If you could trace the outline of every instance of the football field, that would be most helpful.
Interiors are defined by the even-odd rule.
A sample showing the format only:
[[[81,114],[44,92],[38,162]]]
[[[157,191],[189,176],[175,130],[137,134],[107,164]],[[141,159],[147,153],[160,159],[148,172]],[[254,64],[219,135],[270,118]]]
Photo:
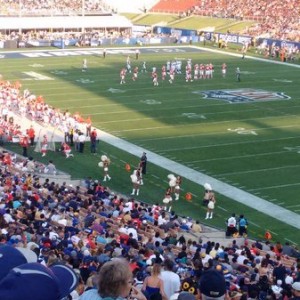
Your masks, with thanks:
[[[13,81],[18,80],[35,95],[43,95],[49,105],[74,113],[79,112],[85,118],[90,116],[95,127],[161,156],[212,177],[231,186],[247,192],[294,213],[296,218],[300,218],[300,204],[298,197],[300,190],[300,120],[300,72],[299,65],[280,64],[262,60],[242,59],[240,54],[233,55],[196,47],[141,48],[140,58],[136,60],[134,50],[125,48],[107,49],[107,57],[103,59],[101,49],[51,50],[29,50],[25,52],[1,52],[0,69],[4,79]],[[206,209],[202,206],[203,186],[183,178],[181,199],[173,205],[178,214],[190,216],[217,227],[224,228],[226,219],[234,212],[238,214],[244,213],[250,222],[249,235],[261,238],[266,230],[271,230],[274,239],[300,244],[299,230],[284,223],[285,215],[280,222],[272,217],[272,211],[267,215],[251,208],[251,204],[244,205],[217,192],[216,218],[208,221],[204,220]],[[131,192],[129,176],[124,167],[125,162],[135,166],[140,159],[130,154],[100,141],[98,156],[93,157],[87,149],[83,156],[76,155],[74,161],[65,161],[55,153],[50,155],[76,178],[90,175],[94,178],[102,174],[96,164],[103,152],[112,158],[111,173],[113,179],[107,186],[126,194]],[[168,185],[167,170],[151,163],[151,156],[148,155],[149,164],[145,182],[138,199],[152,203],[161,203]],[[214,67],[213,78],[186,82],[184,72],[188,60],[200,64],[212,63]],[[176,74],[173,84],[161,79],[161,67],[169,61],[181,61],[183,74]],[[126,84],[120,85],[119,71],[125,66],[129,54],[132,68],[139,66],[138,78],[133,82],[131,73],[126,75]],[[159,86],[153,86],[151,73],[153,66],[157,69]],[[193,198],[191,202],[184,201],[185,192],[192,192]],[[241,71],[241,83],[236,80],[235,71],[238,66]],[[82,59],[87,59],[88,70],[82,73]],[[227,75],[222,77],[221,67],[224,62],[227,66]],[[141,72],[144,60],[147,67],[147,72]]]

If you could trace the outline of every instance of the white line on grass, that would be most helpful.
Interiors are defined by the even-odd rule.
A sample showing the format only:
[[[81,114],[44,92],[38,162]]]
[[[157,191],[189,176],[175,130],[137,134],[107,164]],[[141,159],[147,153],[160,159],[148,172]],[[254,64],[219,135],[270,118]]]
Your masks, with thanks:
[[[300,184],[300,183],[294,183],[292,184],[288,184],[280,185],[270,186],[266,187],[266,186],[254,189],[250,189],[247,191],[252,192],[263,190],[275,189],[279,188],[283,188],[290,187],[299,186]]]
[[[271,171],[287,169],[295,168],[299,168],[300,166],[300,165],[295,165],[296,164],[292,165],[288,165],[280,167],[270,168],[259,169],[255,169],[244,171],[232,172],[222,173],[219,175],[224,176],[233,175],[242,174],[246,174],[260,172]]]
[[[270,60],[262,58],[249,56],[245,56],[245,59],[249,59],[259,61],[268,63],[275,64],[292,67],[296,68],[300,68],[300,65],[294,64],[289,63],[285,62]],[[229,56],[237,57],[241,57],[241,54],[230,53],[225,51],[214,49],[209,49],[204,47],[194,46],[189,46],[192,48],[199,49],[203,51],[217,53],[223,54]]]
[[[284,238],[285,240],[290,242],[295,245],[297,245],[297,243],[287,238]]]
[[[261,226],[256,223],[253,222],[248,220],[248,223],[256,227],[261,228]]]
[[[234,156],[227,156],[215,158],[207,159],[195,160],[188,162],[191,163],[196,163],[207,162],[227,160],[238,159],[256,157],[261,156],[265,156],[277,154],[285,154],[290,151],[287,150],[283,150],[285,151],[278,151],[261,153],[249,154]],[[221,179],[223,178],[218,178]]]
[[[275,235],[279,235],[273,231],[269,230],[268,231]]]
[[[228,212],[228,210],[218,205],[217,207],[222,210],[226,212]]]
[[[297,205],[291,205],[285,207],[287,208],[300,207],[300,204],[295,204]]]

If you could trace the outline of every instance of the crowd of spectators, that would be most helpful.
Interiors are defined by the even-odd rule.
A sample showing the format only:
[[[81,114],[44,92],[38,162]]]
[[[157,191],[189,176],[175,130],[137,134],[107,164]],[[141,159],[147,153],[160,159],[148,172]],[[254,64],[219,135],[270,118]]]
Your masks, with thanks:
[[[268,38],[273,38],[283,40],[300,41],[300,25],[299,21],[300,3],[296,0],[287,1],[273,0],[271,1],[261,0],[253,2],[233,0],[235,1],[217,0],[201,0],[198,5],[194,7],[194,13],[209,16],[225,18],[234,18],[240,20],[253,20],[257,22],[255,25],[251,26],[241,33],[257,37],[260,36]]]
[[[28,172],[21,173],[13,163],[7,165],[4,152],[0,158],[1,165],[0,172],[0,244],[30,249],[36,253],[38,262],[49,267],[59,262],[71,267],[78,275],[79,283],[74,299],[84,291],[95,287],[97,271],[108,261],[121,257],[127,259],[137,285],[142,286],[145,279],[150,276],[152,267],[157,264],[161,264],[177,275],[180,281],[178,289],[192,292],[196,298],[199,292],[197,283],[207,270],[217,270],[226,280],[226,289],[229,296],[238,294],[245,299],[291,299],[293,282],[300,281],[300,261],[290,257],[293,248],[286,242],[286,245],[255,242],[250,244],[246,241],[240,245],[234,240],[228,240],[228,245],[221,245],[216,242],[202,242],[198,222],[179,216],[174,212],[166,212],[158,204],[152,205],[138,202],[131,198],[128,199],[111,191],[99,181],[87,178],[83,187],[55,183]],[[186,232],[195,234],[187,237]]]
[[[21,85],[18,81],[14,83],[4,80],[0,82],[0,107],[1,117],[0,121],[1,125],[0,134],[0,141],[3,143],[13,141],[14,138],[19,138],[26,133],[24,128],[21,130],[21,126],[14,121],[14,116],[16,113],[21,117],[26,118],[43,126],[50,128],[56,128],[65,134],[65,135],[71,131],[82,130],[80,131],[85,131],[86,120],[78,113],[71,114],[68,110],[64,111],[63,112],[47,104],[42,95],[34,95],[27,89],[21,92]]]
[[[31,1],[21,0],[0,0],[0,15],[9,16],[49,16],[72,15],[90,14],[92,13],[97,14],[101,14],[109,12],[109,7],[101,0],[71,0],[51,0],[45,1],[35,0]]]

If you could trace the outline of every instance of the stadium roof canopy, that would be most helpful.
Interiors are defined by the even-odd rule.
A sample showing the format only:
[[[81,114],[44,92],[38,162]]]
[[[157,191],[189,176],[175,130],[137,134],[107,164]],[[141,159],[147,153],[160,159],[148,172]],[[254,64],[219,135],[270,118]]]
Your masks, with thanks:
[[[77,28],[82,29],[97,29],[101,28],[105,29],[114,28],[132,28],[132,23],[128,19],[123,16],[114,15],[102,16],[73,16],[68,17],[64,16],[46,17],[6,17],[0,18],[0,30],[18,30],[41,29],[63,29],[65,30]]]

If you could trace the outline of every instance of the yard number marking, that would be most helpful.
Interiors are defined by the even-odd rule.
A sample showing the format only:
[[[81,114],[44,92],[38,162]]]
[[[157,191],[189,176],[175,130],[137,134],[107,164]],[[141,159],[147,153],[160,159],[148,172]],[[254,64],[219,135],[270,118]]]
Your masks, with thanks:
[[[257,135],[257,134],[254,130],[250,130],[240,127],[234,129],[228,128],[227,130],[232,132],[236,132],[237,134],[248,135],[252,134],[253,135]]]

